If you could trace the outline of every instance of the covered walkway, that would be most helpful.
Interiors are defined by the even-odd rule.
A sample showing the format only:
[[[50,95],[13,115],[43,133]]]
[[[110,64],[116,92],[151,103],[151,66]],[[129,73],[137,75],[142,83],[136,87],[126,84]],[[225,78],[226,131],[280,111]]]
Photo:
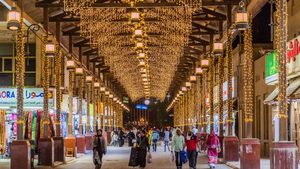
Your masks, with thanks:
[[[108,153],[104,158],[104,163],[102,169],[129,169],[132,167],[128,167],[128,163],[130,151],[130,148],[126,147],[108,147]],[[158,152],[152,152],[153,161],[154,162],[149,165],[146,166],[146,169],[172,169],[176,168],[175,163],[171,163],[169,159],[169,152],[163,152],[163,148],[160,146],[158,150]],[[57,169],[94,169],[94,166],[92,162],[92,155],[93,154],[89,153],[85,155],[79,155],[79,157],[78,158],[68,162],[67,164],[54,167]],[[206,157],[202,153],[199,159],[198,157],[198,163],[197,168],[205,169],[208,168]],[[9,160],[0,160],[0,163],[1,169],[9,169]],[[231,168],[223,164],[221,164],[217,166],[217,169],[229,169]],[[39,166],[38,165],[37,169],[51,169],[51,167]],[[188,164],[184,164],[184,169],[189,169]],[[4,168],[1,167],[4,166]]]

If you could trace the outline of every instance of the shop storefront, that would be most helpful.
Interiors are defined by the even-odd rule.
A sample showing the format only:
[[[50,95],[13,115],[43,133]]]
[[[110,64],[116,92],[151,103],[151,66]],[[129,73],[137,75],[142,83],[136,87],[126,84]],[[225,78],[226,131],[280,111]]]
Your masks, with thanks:
[[[287,81],[288,79],[287,94],[289,103],[289,107],[288,114],[289,115],[288,136],[289,140],[295,141],[300,149],[300,143],[299,145],[300,138],[299,134],[300,128],[300,46],[299,42],[300,40],[300,36],[288,41],[287,62]],[[266,55],[266,76],[265,83],[268,85],[276,85],[278,82],[278,62],[277,55],[276,51],[272,51]],[[274,135],[273,140],[278,142],[279,138],[279,120],[277,115],[278,113],[277,98],[279,90],[277,86],[274,91],[268,95],[264,102],[272,107],[272,128]]]
[[[214,101],[214,131],[218,134],[220,133],[219,128],[219,113],[218,109],[219,99],[219,85],[215,86],[213,90],[214,98],[213,103]],[[223,131],[225,136],[226,134],[227,128],[226,121],[228,117],[227,105],[228,95],[228,83],[227,81],[223,83],[223,92],[222,90],[223,96],[223,119],[224,125],[223,127],[224,131]],[[236,97],[235,78],[232,78],[232,94],[233,102],[236,103]],[[233,131],[234,131],[236,123],[236,117],[237,113],[236,108],[234,108],[232,113],[233,113],[232,115],[234,119],[233,120]],[[209,121],[209,116],[208,119]]]
[[[1,153],[8,155],[10,154],[9,151],[12,141],[16,139],[17,131],[17,108],[16,110],[17,104],[17,88],[0,88],[0,121],[3,122],[5,121],[5,125],[2,124],[0,128],[0,133],[6,133],[1,135],[1,140],[6,140],[1,142],[1,149],[6,149]],[[25,139],[31,140],[36,144],[39,137],[40,130],[39,123],[41,118],[43,114],[43,106],[44,94],[42,88],[24,88],[24,107],[25,113],[24,111],[25,119]],[[51,133],[54,134],[54,123],[55,111],[53,110],[54,102],[52,93],[49,97],[50,118],[52,128]]]

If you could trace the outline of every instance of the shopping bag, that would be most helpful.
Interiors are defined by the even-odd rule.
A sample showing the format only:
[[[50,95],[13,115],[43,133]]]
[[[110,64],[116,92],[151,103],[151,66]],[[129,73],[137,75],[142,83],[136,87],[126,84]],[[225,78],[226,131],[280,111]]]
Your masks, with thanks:
[[[147,159],[147,163],[152,163],[152,157],[151,153],[148,153]]]
[[[99,154],[97,150],[94,150],[93,153],[93,159],[94,165],[101,165],[102,164]]]
[[[138,159],[139,155],[139,148],[137,147],[132,147],[131,150],[129,162],[128,166],[130,166],[134,167],[139,165],[139,157]]]
[[[187,152],[185,151],[180,151],[180,159],[182,163],[183,164],[184,164],[188,161]]]
[[[175,158],[174,155],[174,153],[171,153],[169,159],[171,163],[173,163]]]

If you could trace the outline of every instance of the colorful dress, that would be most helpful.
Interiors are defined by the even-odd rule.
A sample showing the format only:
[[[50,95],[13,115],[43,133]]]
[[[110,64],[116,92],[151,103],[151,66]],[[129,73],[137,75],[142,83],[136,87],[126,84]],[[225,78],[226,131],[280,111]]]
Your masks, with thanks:
[[[206,143],[207,147],[208,161],[209,166],[213,168],[216,166],[218,159],[218,149],[220,148],[220,144],[218,136],[213,132],[208,136]]]

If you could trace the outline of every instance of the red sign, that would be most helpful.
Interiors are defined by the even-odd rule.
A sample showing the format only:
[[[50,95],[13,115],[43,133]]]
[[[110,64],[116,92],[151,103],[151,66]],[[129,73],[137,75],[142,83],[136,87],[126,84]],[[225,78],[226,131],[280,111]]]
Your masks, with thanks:
[[[297,38],[295,39],[290,41],[288,45],[288,49],[289,49],[287,52],[287,63],[291,63],[290,62],[292,58],[292,61],[295,61],[296,59],[296,57],[299,53],[300,55],[300,44]]]

